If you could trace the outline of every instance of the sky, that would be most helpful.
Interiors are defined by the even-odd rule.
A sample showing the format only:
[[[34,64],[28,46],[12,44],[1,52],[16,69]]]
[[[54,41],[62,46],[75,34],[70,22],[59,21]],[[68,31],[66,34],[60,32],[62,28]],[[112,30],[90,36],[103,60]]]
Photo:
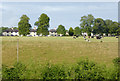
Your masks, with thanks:
[[[50,18],[50,26],[49,30],[50,29],[57,27],[56,28],[61,24],[67,29],[69,29],[71,27],[76,28],[74,27],[80,26],[80,20],[82,16],[86,15],[91,14],[96,18],[110,19],[114,21],[118,21],[118,2],[2,2],[2,6],[0,6],[0,8],[2,11],[2,22],[1,26],[12,27],[17,27],[18,25],[19,20],[20,22],[20,17],[24,14],[26,14],[30,19],[30,21],[29,21],[33,28],[34,26],[34,24],[38,19],[42,13],[43,13],[47,14]]]

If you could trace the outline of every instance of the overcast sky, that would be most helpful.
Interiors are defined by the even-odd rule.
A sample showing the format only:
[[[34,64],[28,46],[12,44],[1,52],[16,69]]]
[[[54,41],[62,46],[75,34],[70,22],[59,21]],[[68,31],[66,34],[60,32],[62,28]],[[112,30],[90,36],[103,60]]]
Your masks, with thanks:
[[[47,14],[50,18],[50,29],[56,27],[61,24],[65,26],[67,30],[69,27],[73,27],[79,26],[80,22],[80,18],[85,15],[91,14],[96,18],[110,19],[114,21],[118,21],[118,3],[116,2],[3,2],[2,5],[2,7],[0,7],[2,10],[2,26],[12,27],[16,26],[16,28],[19,21],[19,18],[24,14],[26,14],[30,19],[30,24],[31,24],[33,28],[34,26],[35,21],[37,21],[40,15],[43,13]]]

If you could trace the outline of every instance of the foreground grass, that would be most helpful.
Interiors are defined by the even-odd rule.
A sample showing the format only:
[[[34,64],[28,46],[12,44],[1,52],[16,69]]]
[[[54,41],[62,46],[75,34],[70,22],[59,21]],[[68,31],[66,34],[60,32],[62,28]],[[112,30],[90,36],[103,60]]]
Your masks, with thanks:
[[[80,57],[84,58],[88,57],[91,60],[93,60],[97,62],[97,63],[104,64],[108,65],[108,66],[113,64],[112,61],[112,60],[118,56],[118,39],[114,37],[106,37],[104,38],[102,43],[101,44],[100,40],[95,39],[91,39],[90,38],[91,42],[87,42],[82,38],[84,37],[80,37],[76,39],[74,39],[71,37],[19,37],[19,61],[20,61],[28,65],[29,67],[30,63],[32,63],[36,65],[39,63],[43,64],[47,61],[49,61],[54,64],[64,64],[74,64],[78,58],[79,59]],[[11,65],[17,61],[16,55],[17,47],[17,37],[3,37],[2,40],[2,63],[10,66]]]

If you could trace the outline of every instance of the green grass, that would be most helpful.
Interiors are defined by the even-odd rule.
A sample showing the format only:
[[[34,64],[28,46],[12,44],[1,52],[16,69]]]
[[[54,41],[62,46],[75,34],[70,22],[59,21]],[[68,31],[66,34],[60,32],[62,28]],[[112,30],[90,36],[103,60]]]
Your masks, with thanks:
[[[48,61],[54,64],[66,64],[70,65],[75,63],[78,59],[83,58],[84,58],[88,57],[89,59],[101,64],[104,64],[108,66],[113,64],[112,61],[112,60],[118,56],[118,39],[114,37],[105,37],[102,39],[103,41],[101,44],[100,40],[95,39],[91,39],[90,38],[91,42],[87,42],[82,38],[84,37],[80,37],[76,39],[74,39],[71,37],[19,37],[19,62],[20,61],[27,65],[29,68],[31,65],[35,65],[37,68],[37,65],[46,63]],[[17,60],[16,56],[17,54],[17,39],[18,37],[2,37],[2,63],[6,65],[10,66],[16,62]],[[36,67],[31,67],[34,68]]]

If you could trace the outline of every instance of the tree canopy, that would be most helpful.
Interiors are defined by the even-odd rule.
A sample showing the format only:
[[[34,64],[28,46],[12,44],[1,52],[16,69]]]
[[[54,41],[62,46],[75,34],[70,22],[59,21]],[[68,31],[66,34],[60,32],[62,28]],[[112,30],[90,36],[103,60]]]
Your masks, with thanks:
[[[103,19],[99,18],[95,19],[94,22],[93,31],[96,31],[97,34],[103,34],[104,30],[105,23]]]
[[[83,28],[83,32],[87,32],[88,33],[92,31],[92,26],[94,21],[94,17],[90,14],[87,15],[89,16],[85,16],[81,17],[80,23],[81,22],[80,26]]]
[[[75,27],[74,31],[74,35],[78,36],[81,35],[81,31],[79,27]]]
[[[38,26],[37,32],[38,36],[40,34],[44,35],[48,35],[50,33],[48,31],[50,18],[45,14],[44,13],[42,14],[41,15],[38,19],[39,20],[35,22],[35,25]]]
[[[99,34],[103,35],[104,32],[106,35],[111,34],[118,35],[119,31],[119,26],[118,28],[119,23],[108,19],[106,20],[101,19],[103,18],[96,18],[96,19],[90,14],[87,15],[89,16],[85,16],[81,17],[80,23],[81,22],[80,26],[82,27],[82,32],[87,32],[87,33],[89,36],[92,32],[95,36],[95,34]]]
[[[74,31],[72,27],[70,27],[69,30],[69,35],[72,36],[74,35]]]
[[[66,33],[65,27],[63,25],[59,25],[57,29],[57,33],[60,34],[65,35]]]
[[[29,19],[30,21],[29,17],[26,16],[28,15],[22,15],[20,18],[20,20],[18,24],[18,26],[19,34],[25,36],[28,34],[29,34],[29,33],[31,26],[29,23]]]

